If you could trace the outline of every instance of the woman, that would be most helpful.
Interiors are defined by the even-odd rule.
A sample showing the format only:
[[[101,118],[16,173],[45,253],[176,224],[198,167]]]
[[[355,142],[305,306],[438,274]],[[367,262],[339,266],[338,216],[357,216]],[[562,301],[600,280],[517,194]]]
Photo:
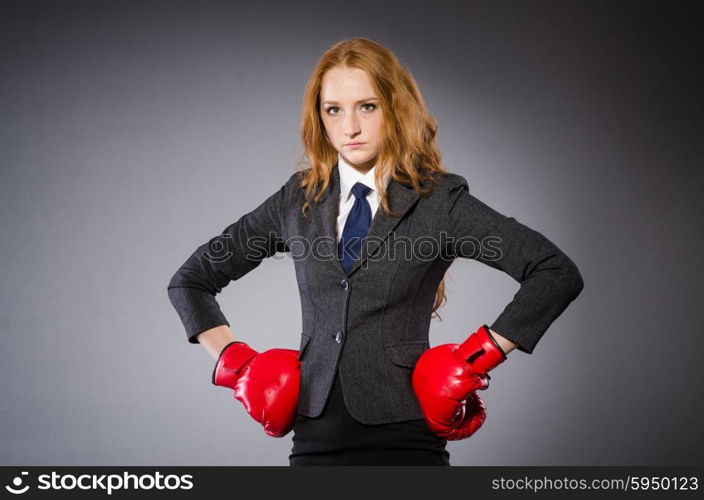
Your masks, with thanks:
[[[195,251],[168,283],[169,298],[181,317],[191,343],[201,343],[217,361],[212,382],[229,388],[270,436],[282,436],[294,430],[290,465],[384,464],[389,465],[450,465],[446,440],[468,438],[482,425],[487,413],[476,391],[488,388],[489,374],[515,348],[530,354],[548,327],[579,294],[584,284],[576,265],[543,235],[492,209],[470,194],[465,178],[444,170],[435,138],[437,126],[427,111],[413,77],[387,48],[362,37],[336,43],[321,56],[305,89],[301,133],[309,167],[294,173],[276,193]],[[234,337],[214,297],[223,287],[247,273],[276,252],[289,252],[294,259],[303,313],[300,350],[272,349],[261,354]],[[522,284],[519,291],[491,326],[482,325],[462,343],[428,348],[429,321],[444,301],[444,274],[456,257],[472,258],[509,274]]]

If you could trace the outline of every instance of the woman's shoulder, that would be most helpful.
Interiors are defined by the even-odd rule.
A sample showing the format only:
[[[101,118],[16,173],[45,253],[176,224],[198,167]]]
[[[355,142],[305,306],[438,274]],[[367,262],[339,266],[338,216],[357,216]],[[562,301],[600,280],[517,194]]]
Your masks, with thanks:
[[[285,191],[290,194],[292,194],[296,192],[303,191],[302,182],[311,170],[311,168],[307,168],[305,169],[299,169],[289,174],[289,176],[281,187]]]
[[[439,182],[446,186],[453,186],[459,184],[466,184],[467,182],[466,178],[460,174],[452,172],[446,171],[440,172],[440,178]]]
[[[300,204],[308,200],[309,195],[304,181],[313,169],[309,167],[305,168],[299,168],[296,171],[289,175],[289,176],[282,188],[287,203]]]
[[[429,187],[438,195],[444,195],[451,191],[464,187],[468,188],[468,183],[465,177],[460,174],[447,171],[435,171],[430,174],[424,184]]]
[[[285,185],[290,185],[294,186],[296,185],[300,185],[301,181],[311,172],[312,168],[308,167],[309,168],[299,168],[290,175]]]

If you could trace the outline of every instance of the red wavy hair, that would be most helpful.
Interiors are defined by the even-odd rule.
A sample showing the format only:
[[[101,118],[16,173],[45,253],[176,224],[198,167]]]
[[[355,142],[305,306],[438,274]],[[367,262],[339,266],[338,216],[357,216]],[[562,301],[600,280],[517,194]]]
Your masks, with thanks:
[[[337,161],[338,153],[327,137],[320,113],[320,93],[323,77],[328,70],[337,66],[362,69],[367,73],[380,100],[380,108],[383,114],[382,127],[384,138],[375,166],[375,180],[381,187],[384,174],[388,172],[393,179],[411,187],[421,196],[426,196],[431,191],[423,186],[427,181],[436,182],[440,174],[447,172],[442,165],[440,152],[436,141],[437,123],[427,110],[417,84],[411,74],[388,48],[367,38],[356,37],[335,43],[321,55],[305,87],[300,125],[303,150],[298,164],[302,173],[300,186],[306,190],[306,199],[319,201],[329,183],[332,168]],[[444,277],[438,287],[432,312],[441,320],[437,311],[446,300]],[[387,214],[391,214],[385,186],[380,191],[380,208]],[[307,200],[300,209],[305,214],[309,205]]]

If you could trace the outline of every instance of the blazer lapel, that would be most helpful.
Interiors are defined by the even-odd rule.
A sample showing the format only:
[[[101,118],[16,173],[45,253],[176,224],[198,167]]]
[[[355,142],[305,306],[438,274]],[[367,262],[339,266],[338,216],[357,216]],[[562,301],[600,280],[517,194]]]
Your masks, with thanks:
[[[374,254],[380,245],[418,199],[419,195],[411,188],[407,187],[391,178],[387,188],[387,193],[391,210],[397,216],[393,217],[384,213],[380,205],[377,209],[367,235],[369,243],[363,243],[360,257],[356,260],[347,276],[351,276],[361,265],[364,261]],[[340,273],[345,274],[341,263],[337,256],[337,218],[339,211],[340,186],[338,166],[336,163],[332,169],[330,182],[324,196],[318,204],[311,204],[314,221],[319,235],[323,237],[323,242],[322,246],[325,250],[325,255],[333,255],[332,264],[336,266]]]
[[[340,261],[337,257],[336,232],[336,221],[339,210],[340,185],[337,164],[332,169],[330,181],[326,191],[319,203],[311,202],[310,206],[314,222],[318,233],[322,238],[321,244],[316,246],[324,256],[333,256],[330,260],[331,264],[336,266],[340,273],[344,274],[344,270]]]

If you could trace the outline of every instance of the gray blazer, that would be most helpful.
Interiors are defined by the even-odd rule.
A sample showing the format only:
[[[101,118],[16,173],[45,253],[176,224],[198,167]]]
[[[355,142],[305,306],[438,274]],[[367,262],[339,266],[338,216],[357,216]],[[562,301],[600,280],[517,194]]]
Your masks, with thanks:
[[[294,261],[302,309],[302,327],[300,347],[301,379],[298,414],[314,418],[322,413],[338,367],[348,412],[361,423],[376,424],[424,418],[411,386],[411,372],[419,356],[429,347],[429,326],[437,287],[454,258],[472,258],[508,274],[520,283],[520,289],[489,328],[516,343],[519,350],[530,354],[548,327],[580,293],[584,282],[574,262],[539,232],[497,212],[470,194],[466,179],[456,174],[444,174],[428,196],[421,197],[410,187],[391,179],[388,186],[389,204],[395,216],[386,215],[379,206],[358,259],[349,273],[345,273],[337,256],[336,222],[340,189],[338,168],[335,164],[324,198],[303,215],[304,190],[298,186],[300,172],[293,174],[285,184],[258,207],[238,219],[217,236],[200,246],[174,274],[168,286],[169,299],[179,314],[190,342],[197,343],[196,335],[215,326],[229,324],[214,297],[231,281],[239,279],[277,252],[289,252]],[[464,325],[458,329],[458,342],[470,331],[481,325]]]

